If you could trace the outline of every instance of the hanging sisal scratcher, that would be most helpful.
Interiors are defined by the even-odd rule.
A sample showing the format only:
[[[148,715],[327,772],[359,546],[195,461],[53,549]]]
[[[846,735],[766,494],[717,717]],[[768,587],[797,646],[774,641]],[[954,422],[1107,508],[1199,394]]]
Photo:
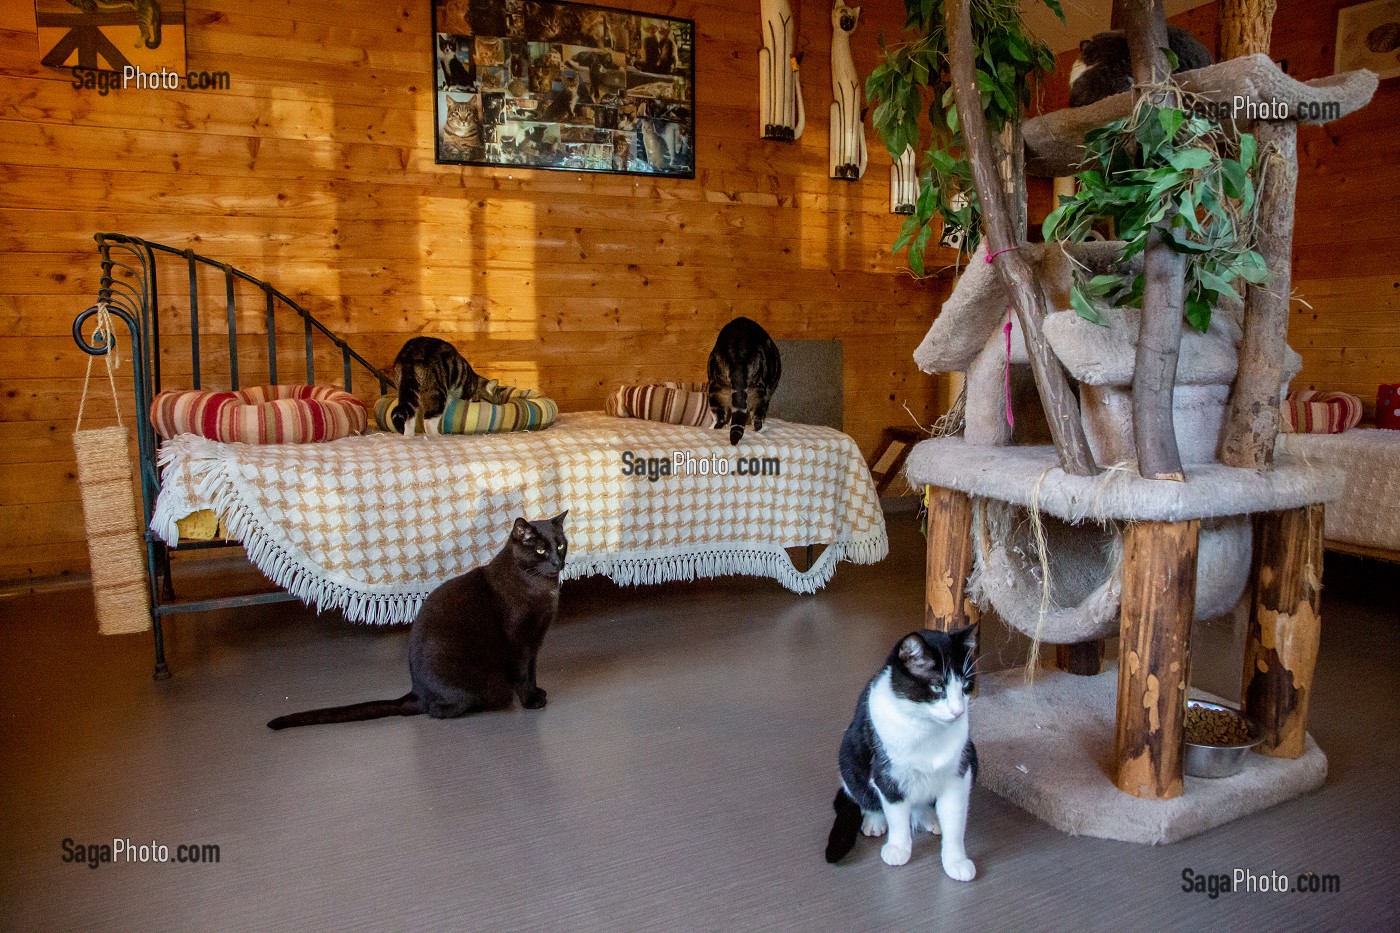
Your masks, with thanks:
[[[114,375],[118,364],[114,324],[106,302],[99,303],[94,343],[101,337],[108,349],[104,355],[118,426],[96,429],[81,430],[83,410],[87,400],[92,363],[90,355],[77,422],[73,436],[91,567],[91,581],[100,633],[105,635],[135,633],[152,629],[149,589],[143,543],[135,500],[128,431],[122,422]]]

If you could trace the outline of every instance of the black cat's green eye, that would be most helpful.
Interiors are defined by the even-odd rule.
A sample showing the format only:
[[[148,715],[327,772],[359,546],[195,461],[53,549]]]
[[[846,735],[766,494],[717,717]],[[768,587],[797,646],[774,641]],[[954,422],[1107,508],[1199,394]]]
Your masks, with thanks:
[[[547,550],[543,548],[537,548],[536,551],[537,554],[542,556],[546,554]]]

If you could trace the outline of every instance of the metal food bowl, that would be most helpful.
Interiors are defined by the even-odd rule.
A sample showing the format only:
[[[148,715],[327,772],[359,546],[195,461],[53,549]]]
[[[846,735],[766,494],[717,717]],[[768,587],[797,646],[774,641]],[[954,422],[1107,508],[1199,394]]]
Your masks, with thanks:
[[[1206,778],[1218,778],[1232,776],[1242,770],[1249,752],[1263,740],[1262,730],[1253,722],[1241,715],[1238,710],[1223,705],[1190,698],[1187,702],[1187,708],[1198,708],[1223,711],[1245,723],[1250,739],[1247,743],[1228,746],[1200,745],[1185,740],[1184,770],[1189,775]]]

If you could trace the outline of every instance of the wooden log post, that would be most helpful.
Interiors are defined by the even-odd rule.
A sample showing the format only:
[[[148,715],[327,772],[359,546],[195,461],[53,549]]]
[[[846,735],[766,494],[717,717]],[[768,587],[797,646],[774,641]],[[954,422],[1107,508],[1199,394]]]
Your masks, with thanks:
[[[979,610],[967,596],[967,583],[973,568],[974,546],[971,531],[973,504],[970,497],[958,491],[929,485],[926,489],[927,513],[927,555],[925,628],[942,631],[954,631],[975,624],[979,617]]]
[[[976,52],[971,29],[970,0],[951,0],[946,5],[948,43],[954,98],[980,207],[983,232],[990,255],[1000,253],[993,267],[1008,294],[1024,335],[1030,363],[1062,469],[1069,474],[1091,476],[1098,473],[1080,418],[1079,407],[1064,370],[1045,339],[1041,323],[1046,313],[1046,299],[1035,270],[1016,249],[1025,238],[1017,232],[981,104],[981,92],[976,81]]]
[[[968,596],[967,585],[973,568],[974,546],[972,534],[973,502],[969,496],[957,490],[927,485],[926,604],[924,628],[948,632],[959,630],[978,623],[980,611]],[[978,691],[974,681],[972,695],[976,696]]]
[[[1170,799],[1181,795],[1183,788],[1183,728],[1189,672],[1189,636],[1194,610],[1199,520],[1177,522],[1136,522],[1125,530],[1115,753],[1115,784],[1120,790],[1143,799]]]
[[[1304,754],[1311,687],[1320,638],[1319,610],[1323,549],[1323,504],[1259,515],[1255,521],[1254,594],[1245,647],[1241,710],[1262,728],[1264,740],[1257,751],[1276,757],[1296,758]]]
[[[1093,676],[1101,673],[1106,644],[1105,639],[1100,638],[1073,644],[1056,645],[1056,666],[1065,672],[1079,676]]]
[[[1258,203],[1257,249],[1271,275],[1265,286],[1251,286],[1247,292],[1238,371],[1231,392],[1219,453],[1223,465],[1253,469],[1266,468],[1272,461],[1279,425],[1279,397],[1282,387],[1290,306],[1292,242],[1297,174],[1297,127],[1293,121],[1258,123],[1255,128],[1263,174]]]

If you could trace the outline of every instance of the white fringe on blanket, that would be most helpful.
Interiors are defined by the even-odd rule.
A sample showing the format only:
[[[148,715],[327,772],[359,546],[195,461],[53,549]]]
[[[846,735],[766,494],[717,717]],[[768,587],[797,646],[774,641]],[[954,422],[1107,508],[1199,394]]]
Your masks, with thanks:
[[[411,622],[425,597],[445,579],[483,562],[499,547],[499,540],[487,551],[477,549],[461,569],[437,579],[408,582],[361,582],[341,574],[334,580],[285,527],[295,510],[281,498],[268,499],[266,484],[249,478],[282,473],[282,468],[261,473],[279,454],[242,445],[226,445],[191,437],[166,443],[159,456],[166,480],[150,529],[170,546],[180,543],[177,521],[194,510],[210,508],[220,515],[230,537],[243,545],[250,559],[269,579],[318,611],[339,610],[351,621],[384,624]],[[830,486],[821,506],[837,514],[818,523],[832,538],[810,568],[798,571],[784,546],[776,541],[699,542],[695,545],[625,549],[588,543],[586,515],[570,516],[583,524],[563,577],[567,580],[601,574],[622,585],[685,581],[735,574],[769,577],[795,593],[812,594],[829,582],[840,560],[872,564],[887,556],[888,541],[876,497],[855,445],[838,432],[785,425],[794,436],[782,452],[795,459],[812,430],[825,431],[852,449],[834,457],[829,442],[821,456],[832,461],[833,477],[854,478],[841,497]],[[285,475],[298,477],[310,496],[318,469],[354,472],[356,458],[383,463],[382,450],[364,451],[363,445],[387,442],[354,437],[338,444],[361,444],[360,448],[346,447],[343,465],[327,454],[333,445],[310,445],[284,455],[293,460]],[[481,462],[462,457],[462,451],[437,448],[449,463]],[[628,509],[639,510],[650,505],[640,491],[626,501]],[[660,492],[658,485],[642,483],[633,488]],[[472,439],[442,439],[433,443],[472,443]],[[654,507],[663,520],[667,509],[659,502]],[[531,514],[547,514],[536,507],[521,509]],[[781,430],[763,432],[781,441]],[[810,500],[793,507],[812,509]],[[597,427],[585,420],[581,428]],[[436,450],[422,446],[420,454]],[[365,523],[374,520],[367,509]],[[386,443],[403,445],[401,438]],[[274,511],[283,522],[269,517]]]

